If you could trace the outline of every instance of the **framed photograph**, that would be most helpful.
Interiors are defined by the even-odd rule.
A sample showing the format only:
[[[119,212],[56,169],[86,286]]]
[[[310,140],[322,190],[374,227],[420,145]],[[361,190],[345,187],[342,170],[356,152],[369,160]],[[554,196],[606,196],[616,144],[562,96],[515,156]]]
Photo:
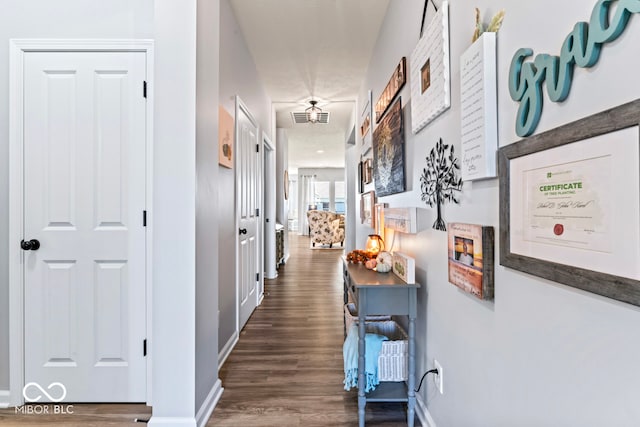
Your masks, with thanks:
[[[550,280],[625,302],[640,306],[640,177],[640,99],[576,121],[501,148],[498,152],[499,163],[500,213],[500,264]]]
[[[360,133],[361,149],[361,154],[366,154],[371,150],[372,146],[372,92],[370,89],[367,94],[367,98],[365,102],[365,106],[362,112],[361,117]]]
[[[374,132],[373,141],[373,178],[375,182],[375,188],[377,196],[384,196],[405,191],[404,136],[403,116],[401,106],[401,97],[399,97],[385,116],[383,120],[378,124]]]
[[[440,114],[450,107],[450,65],[449,50],[448,1],[443,1],[435,16],[427,26],[426,31],[418,42],[411,55],[410,65],[411,87],[411,109],[412,133],[417,133]]]
[[[388,208],[388,203],[376,203],[374,206],[373,224],[373,228],[380,237],[385,238],[384,225],[384,208]]]
[[[235,125],[233,117],[221,106],[219,106],[219,160],[219,164],[227,168],[233,168],[233,152],[234,130]]]
[[[402,253],[398,252],[393,252],[393,272],[404,281],[409,284],[415,283],[415,262],[414,258],[408,256]]]
[[[396,96],[406,83],[406,57],[402,57],[400,62],[395,69],[389,81],[377,101],[375,106],[376,124],[380,121]]]
[[[361,197],[361,208],[360,212],[361,216],[361,223],[372,227],[374,226],[373,221],[374,221],[373,216],[375,200],[375,191],[368,191],[370,192],[363,193]]]
[[[363,161],[363,171],[364,183],[367,184],[371,183],[373,180],[373,162],[372,158],[368,158]]]
[[[447,227],[448,231],[448,274],[449,282],[480,299],[487,300],[493,299],[494,293],[494,232],[493,227],[459,223],[449,223]]]

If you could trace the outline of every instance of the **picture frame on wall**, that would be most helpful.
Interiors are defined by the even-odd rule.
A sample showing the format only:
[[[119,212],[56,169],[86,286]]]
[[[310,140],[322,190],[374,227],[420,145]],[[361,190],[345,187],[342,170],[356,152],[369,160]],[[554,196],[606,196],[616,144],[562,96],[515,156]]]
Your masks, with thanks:
[[[235,129],[234,119],[221,104],[219,107],[219,125],[218,134],[219,156],[219,164],[224,167],[229,168],[233,168],[233,156],[234,134],[234,127]]]
[[[373,179],[375,183],[375,188],[376,194],[380,197],[402,192],[405,191],[404,127],[401,103],[401,98],[399,96],[387,113],[377,126],[374,132],[373,143]]]
[[[376,198],[374,190],[361,194],[361,203],[360,208],[361,223],[369,226],[373,228],[373,216],[374,214],[375,196]]]
[[[406,57],[402,57],[399,63],[394,70],[391,77],[376,103],[375,110],[376,123],[378,124],[392,103],[396,96],[404,86],[406,82]]]
[[[449,282],[466,292],[471,294],[482,300],[489,300],[494,298],[494,227],[460,223],[449,223],[447,227],[448,237],[448,276]]]
[[[418,42],[410,57],[411,95],[411,109],[412,133],[416,134],[439,115],[449,108],[451,103],[449,41],[449,28],[448,1],[443,1],[441,7],[437,10],[436,14],[427,26],[426,31]]]
[[[368,158],[363,161],[363,171],[364,183],[367,184],[371,183],[373,180],[373,162],[372,158]]]
[[[360,151],[362,155],[366,154],[371,150],[372,146],[372,100],[372,91],[368,90],[364,108],[361,115],[360,136]]]
[[[500,264],[530,274],[610,298],[640,306],[640,248],[637,243],[640,239],[640,99],[598,113],[503,147],[498,150],[498,159],[500,207]]]
[[[361,195],[364,191],[364,184],[365,186],[364,179],[364,162],[359,160],[357,169],[358,171],[358,191]]]
[[[496,55],[496,32],[485,32],[460,56],[461,76],[460,82],[461,90],[460,98],[461,118],[461,145],[462,157],[461,172],[463,182],[496,177],[497,151],[498,144],[497,119],[497,78]]]

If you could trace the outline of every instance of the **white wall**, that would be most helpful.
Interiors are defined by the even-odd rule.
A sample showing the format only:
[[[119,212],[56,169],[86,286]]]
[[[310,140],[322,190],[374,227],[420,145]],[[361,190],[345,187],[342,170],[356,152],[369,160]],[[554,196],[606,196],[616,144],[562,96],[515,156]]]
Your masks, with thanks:
[[[291,197],[286,200],[284,198],[284,171],[288,169],[288,135],[286,129],[278,128],[276,131],[276,221],[284,226],[284,259],[287,260],[289,256],[288,224]],[[293,187],[288,190],[290,195]],[[288,172],[291,180],[292,173]]]
[[[218,256],[218,216],[219,212],[218,191],[218,124],[219,72],[219,47],[220,11],[219,0],[197,0],[197,34],[196,147],[196,161],[197,183],[196,206],[196,348],[195,411],[205,419],[221,392],[218,376]]]
[[[238,94],[266,134],[272,136],[271,100],[267,95],[261,82],[258,73],[232,9],[228,0],[220,0],[220,65],[219,102],[233,117],[235,113],[234,96]],[[229,250],[229,244],[237,240],[237,231],[235,227],[235,203],[234,199],[235,183],[235,169],[220,167],[218,176],[219,200],[219,265],[226,267],[219,269],[219,302],[220,313],[219,346],[221,350],[235,332],[236,307],[235,274],[235,250]]]
[[[196,300],[196,123],[196,0],[155,0],[154,5],[155,83],[152,89],[154,98],[154,171],[153,206],[151,212],[151,224],[153,231],[153,286],[152,295],[153,313],[151,349],[152,360],[153,416],[148,425],[195,426],[195,361],[196,340],[195,336]]]
[[[9,145],[9,56],[8,47],[10,38],[119,38],[123,39],[142,38],[151,38],[153,34],[153,0],[117,0],[106,2],[88,2],[81,0],[62,0],[54,2],[42,0],[3,1],[0,17],[0,61],[3,65],[0,69],[0,133],[0,390],[7,390],[9,386],[9,298],[8,253],[9,244],[19,244],[8,240]]]
[[[640,356],[640,310],[635,307],[503,267],[496,262],[494,302],[481,302],[448,283],[446,233],[428,228],[415,235],[405,235],[396,239],[396,248],[416,258],[416,279],[424,285],[419,292],[418,347],[418,374],[432,367],[435,357],[444,367],[444,395],[439,395],[430,380],[420,393],[437,426],[635,426],[640,424],[640,370],[636,367]],[[559,54],[562,43],[577,21],[588,21],[595,1],[571,0],[563,1],[543,0],[533,3],[506,3],[495,0],[461,1],[450,4],[452,107],[415,136],[410,131],[410,81],[401,93],[405,120],[407,189],[404,193],[381,198],[393,207],[418,206],[430,212],[429,224],[435,220],[435,211],[420,201],[420,175],[429,151],[440,137],[460,151],[460,55],[469,45],[474,26],[474,7],[478,6],[486,20],[504,6],[507,10],[504,24],[498,35],[498,91],[499,145],[503,146],[519,140],[514,131],[516,104],[509,98],[507,82],[509,63],[514,52],[521,47],[532,47],[536,53]],[[545,103],[537,133],[640,97],[637,73],[640,59],[635,53],[640,37],[639,18],[633,15],[626,30],[616,42],[604,46],[598,63],[589,70],[576,69],[570,95],[563,104]],[[360,95],[361,103],[368,89],[372,89],[375,102],[402,56],[409,58],[418,38],[423,2],[391,2]],[[461,204],[444,206],[444,220],[493,226],[498,236],[498,179],[464,183]],[[369,229],[358,227],[357,246],[362,247]],[[352,174],[357,160],[348,155]],[[427,21],[434,15],[430,5]],[[500,250],[496,238],[496,260]]]

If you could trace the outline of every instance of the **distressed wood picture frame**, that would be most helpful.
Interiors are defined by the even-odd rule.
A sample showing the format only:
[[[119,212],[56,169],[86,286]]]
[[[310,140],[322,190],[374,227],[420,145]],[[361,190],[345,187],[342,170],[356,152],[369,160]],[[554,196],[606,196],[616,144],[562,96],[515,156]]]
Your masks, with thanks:
[[[449,223],[447,227],[448,233],[448,279],[450,283],[482,300],[491,300],[494,296],[494,227],[473,224],[455,223]]]
[[[375,115],[376,123],[379,123],[382,118],[391,105],[396,96],[404,86],[406,82],[406,57],[402,57],[401,60],[395,69],[390,79],[385,88],[382,92],[375,105]]]
[[[498,152],[500,222],[500,265],[640,307],[640,266],[638,262],[640,227],[640,176],[638,155],[640,151],[640,99],[598,113],[500,148]],[[585,157],[584,165],[607,164],[607,171],[584,167],[573,180],[563,163],[571,161],[567,153]],[[593,217],[593,229],[577,221],[589,221],[592,217],[588,215],[565,217],[562,209],[591,209],[596,205],[603,216]],[[542,171],[541,178],[559,179],[548,184],[528,185],[523,177],[538,171]],[[587,247],[578,249],[574,240],[566,242],[561,240],[572,233],[581,233]],[[550,166],[537,160],[537,155],[547,155],[556,159]],[[590,188],[610,183],[624,182],[623,186],[614,185],[599,192]],[[539,209],[551,209],[551,216],[537,215]],[[521,196],[523,185],[532,197]],[[530,168],[518,175],[514,171],[518,169]],[[589,177],[605,177],[603,183]],[[520,243],[525,236],[528,240],[524,246]],[[572,161],[571,168],[582,163]],[[624,275],[618,271],[618,267],[627,271]],[[540,220],[549,222],[548,228]],[[592,246],[601,250],[589,250]],[[525,168],[518,165],[526,162]]]

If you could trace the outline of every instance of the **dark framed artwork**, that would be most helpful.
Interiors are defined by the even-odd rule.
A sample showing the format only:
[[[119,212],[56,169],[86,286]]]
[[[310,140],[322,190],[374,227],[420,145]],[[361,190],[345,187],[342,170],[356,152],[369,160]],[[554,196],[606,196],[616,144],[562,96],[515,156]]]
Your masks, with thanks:
[[[380,197],[405,191],[404,138],[404,127],[402,110],[401,105],[401,97],[399,97],[375,129],[373,137],[373,178],[375,182],[375,188],[376,194]]]
[[[500,148],[498,152],[500,215],[500,264],[527,273],[610,298],[640,306],[640,187],[640,99],[610,109]]]
[[[364,178],[364,163],[365,162],[361,161],[358,164],[358,190],[361,195],[364,191],[364,183],[365,185]]]
[[[493,227],[470,224],[456,223],[448,223],[448,276],[449,282],[480,299],[487,300],[493,299],[494,295],[494,232]]]

